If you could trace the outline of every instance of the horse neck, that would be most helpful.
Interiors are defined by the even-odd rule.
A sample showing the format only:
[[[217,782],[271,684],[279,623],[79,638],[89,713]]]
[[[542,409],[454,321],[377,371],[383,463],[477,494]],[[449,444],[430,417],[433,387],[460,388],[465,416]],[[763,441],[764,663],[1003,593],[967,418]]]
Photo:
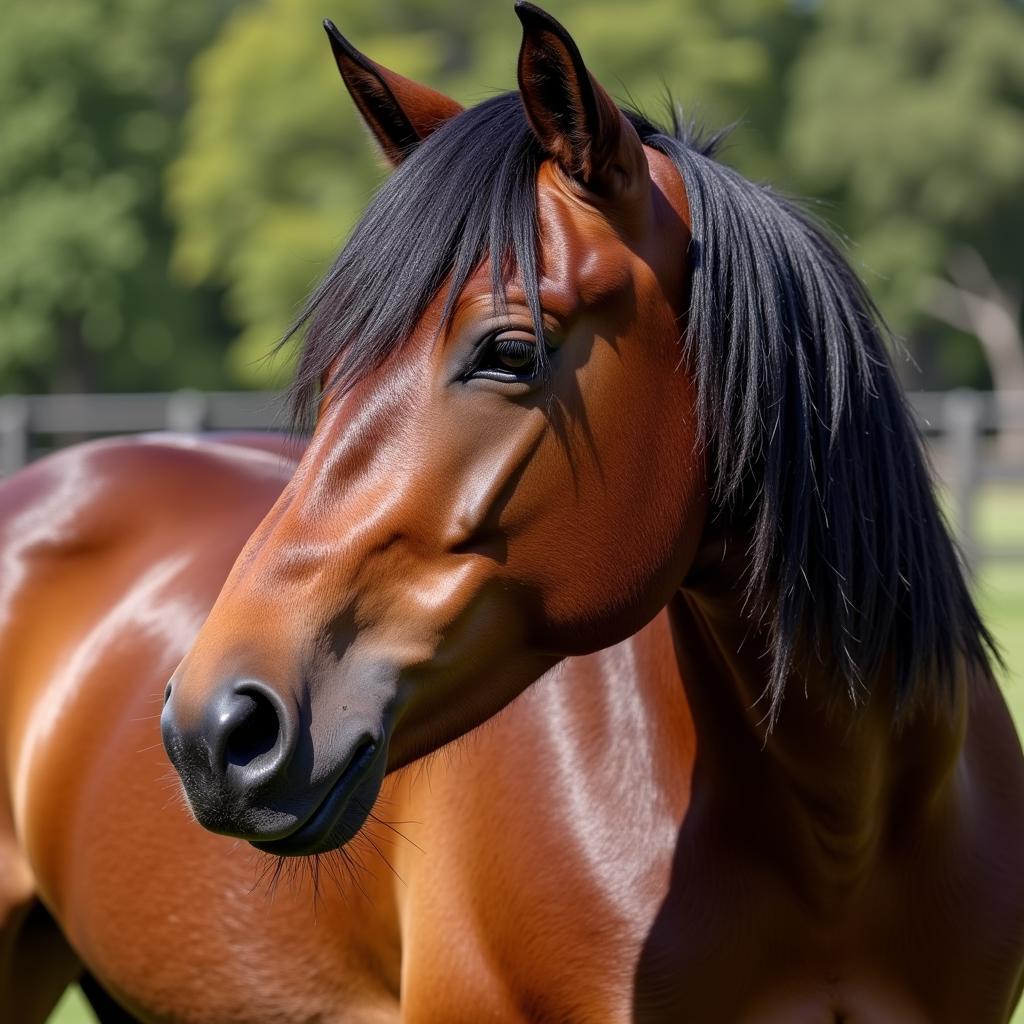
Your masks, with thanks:
[[[832,906],[834,898],[853,891],[878,859],[892,827],[910,828],[952,808],[955,764],[962,747],[966,721],[966,698],[962,695],[954,714],[919,712],[900,725],[887,679],[865,680],[866,695],[858,707],[831,686],[827,668],[805,659],[789,675],[782,712],[772,728],[768,728],[766,691],[769,675],[765,636],[743,598],[741,566],[721,564],[721,571],[702,574],[699,584],[680,590],[669,608],[673,637],[697,735],[698,774],[720,807],[730,809],[755,838],[792,867],[792,876],[812,901]]]

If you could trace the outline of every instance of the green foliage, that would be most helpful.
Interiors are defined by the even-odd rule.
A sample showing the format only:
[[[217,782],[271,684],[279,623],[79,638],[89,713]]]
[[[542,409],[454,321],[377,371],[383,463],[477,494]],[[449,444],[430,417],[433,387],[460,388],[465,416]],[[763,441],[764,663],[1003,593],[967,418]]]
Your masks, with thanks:
[[[0,389],[268,385],[288,372],[265,359],[338,249],[384,173],[339,81],[319,21],[331,15],[356,45],[384,64],[471,103],[513,86],[520,30],[509,0],[466,5],[447,0],[389,0],[334,9],[314,0],[216,0],[168,5],[157,0],[8,0],[0,43]],[[922,281],[941,271],[955,244],[972,245],[1012,295],[1024,277],[1024,20],[1021,0],[638,0],[628,6],[608,0],[551,0],[549,7],[576,36],[587,62],[612,93],[659,117],[668,88],[692,115],[714,127],[740,120],[725,157],[747,173],[823,200],[816,208],[852,237],[854,257],[894,325],[911,335],[924,366],[939,378],[984,381],[984,361],[977,345],[921,313]]]
[[[1003,0],[834,0],[821,6],[816,27],[796,61],[789,84],[784,152],[803,191],[834,198],[832,213],[853,237],[870,285],[899,329],[911,329],[919,319],[922,278],[940,271],[952,241],[976,246],[996,273],[1021,281],[1024,276],[1024,252],[1019,243],[1024,217],[1024,10]]]
[[[349,231],[383,173],[339,79],[319,20],[336,12],[341,30],[374,59],[470,104],[514,85],[520,30],[510,2],[463,6],[436,0],[406,0],[333,12],[317,0],[267,0],[238,10],[195,67],[195,101],[187,118],[185,150],[170,172],[172,206],[180,227],[174,266],[185,281],[226,286],[229,312],[242,329],[230,364],[239,381],[268,384],[287,369],[264,359]],[[758,105],[778,109],[779,68],[797,35],[798,18],[786,0],[725,0],[712,6],[699,0],[639,0],[627,10],[611,0],[563,0],[551,9],[572,29],[591,68],[612,92],[660,114],[667,85],[680,97],[702,97],[698,110],[712,125],[734,120]],[[770,167],[770,149],[763,136],[750,135],[742,152],[750,166]]]
[[[3,388],[114,387],[180,382],[217,381],[219,358],[205,346],[211,318],[201,296],[186,296],[169,282],[166,270],[171,231],[161,212],[161,173],[175,145],[185,100],[183,70],[195,49],[214,29],[221,5],[215,3],[167,5],[154,0],[8,0],[0,40],[0,103],[3,145],[0,150],[0,383]]]

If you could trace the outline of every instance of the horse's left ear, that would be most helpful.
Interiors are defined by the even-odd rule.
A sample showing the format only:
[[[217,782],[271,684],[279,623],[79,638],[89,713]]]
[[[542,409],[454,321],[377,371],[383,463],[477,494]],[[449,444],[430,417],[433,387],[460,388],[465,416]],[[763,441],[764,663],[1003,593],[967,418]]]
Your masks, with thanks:
[[[514,8],[524,30],[518,65],[519,88],[527,116],[542,146],[567,174],[585,185],[591,192],[610,199],[634,193],[648,184],[649,173],[640,138],[630,123],[587,69],[573,39],[561,24],[541,9],[523,0],[518,0]]]
[[[406,78],[376,63],[359,51],[344,37],[331,20],[325,20],[324,25],[341,76],[361,115],[392,167],[399,165],[413,149],[446,121],[464,110],[460,104],[435,90]]]

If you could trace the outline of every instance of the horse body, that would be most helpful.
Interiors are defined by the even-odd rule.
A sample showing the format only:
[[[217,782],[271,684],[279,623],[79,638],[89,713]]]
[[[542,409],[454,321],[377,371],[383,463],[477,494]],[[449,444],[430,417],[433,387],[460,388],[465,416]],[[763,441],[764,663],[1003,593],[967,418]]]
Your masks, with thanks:
[[[317,421],[294,465],[238,446],[143,444],[87,448],[31,469],[3,489],[4,750],[10,800],[6,901],[15,912],[41,898],[90,970],[143,1020],[521,1021],[1005,1022],[1019,993],[1024,962],[1024,756],[988,665],[988,638],[962,577],[869,299],[828,237],[795,208],[714,162],[710,148],[619,110],[592,77],[563,27],[521,1],[520,89],[467,111],[362,56],[328,26],[341,75],[385,154],[398,165],[312,301],[294,395]],[[161,735],[196,822],[163,794],[155,715],[162,694]],[[272,893],[259,890],[267,854],[284,867]],[[22,927],[12,957],[40,931]]]
[[[73,449],[36,466],[1,489],[5,573],[3,722],[7,796],[3,874],[7,916],[5,1019],[45,1019],[47,1005],[84,966],[143,1021],[669,1021],[950,1021],[1003,1019],[1013,986],[1022,836],[1013,810],[1022,796],[1014,734],[996,690],[976,685],[952,729],[940,722],[918,722],[893,745],[887,708],[852,724],[818,706],[821,693],[795,699],[766,750],[747,693],[715,686],[733,604],[709,580],[618,647],[563,663],[482,728],[429,760],[389,775],[350,872],[339,862],[267,879],[269,858],[197,828],[169,786],[155,716],[166,677],[191,643],[245,539],[276,498],[294,466],[287,458],[225,444],[151,440]],[[990,864],[995,882],[978,885],[976,860]],[[992,942],[981,947],[970,938],[981,929]],[[708,643],[717,625],[724,643]]]

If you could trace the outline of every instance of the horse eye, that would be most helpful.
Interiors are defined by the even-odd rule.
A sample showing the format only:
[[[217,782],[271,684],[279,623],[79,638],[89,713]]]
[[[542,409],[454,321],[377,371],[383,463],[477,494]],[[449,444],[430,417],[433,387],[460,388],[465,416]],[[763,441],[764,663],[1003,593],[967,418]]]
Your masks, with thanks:
[[[537,348],[532,338],[519,333],[504,332],[491,337],[484,345],[479,353],[470,376],[503,381],[528,381],[533,379],[538,371]]]

